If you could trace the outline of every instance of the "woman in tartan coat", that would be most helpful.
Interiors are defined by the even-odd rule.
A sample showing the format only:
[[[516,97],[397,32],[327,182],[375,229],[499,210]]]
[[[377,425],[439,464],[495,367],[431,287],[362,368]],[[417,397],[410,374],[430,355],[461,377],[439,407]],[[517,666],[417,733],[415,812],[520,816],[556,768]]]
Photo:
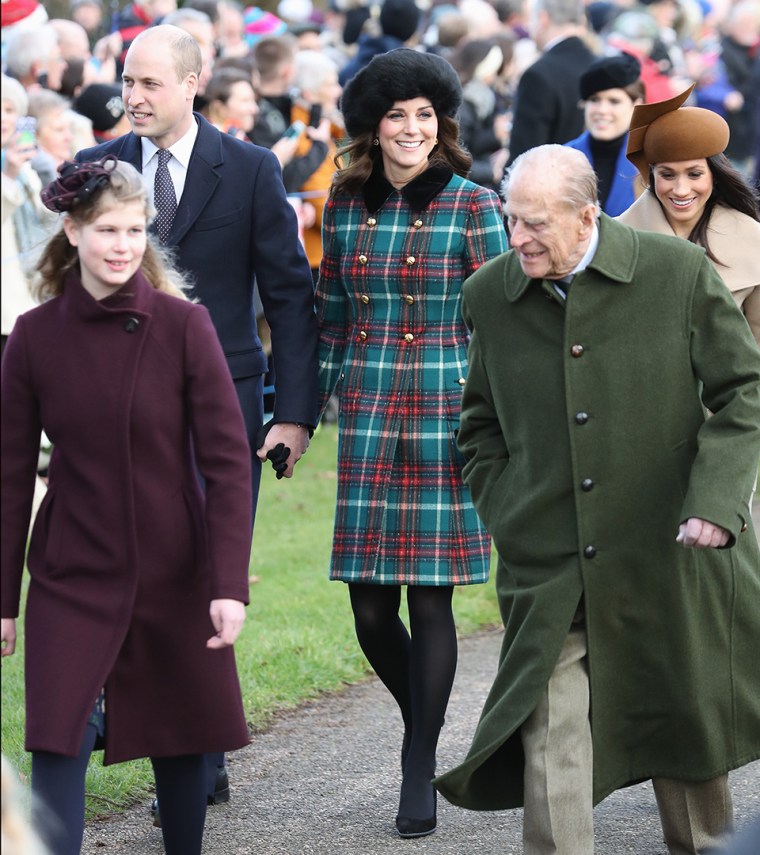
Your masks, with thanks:
[[[320,388],[323,406],[335,389],[340,400],[338,486],[331,578],[348,582],[358,639],[365,655],[400,707],[405,729],[401,758],[403,778],[396,828],[402,837],[424,836],[435,830],[436,812],[433,785],[436,747],[456,669],[457,645],[452,606],[453,585],[485,582],[489,574],[489,540],[478,520],[460,475],[463,461],[454,443],[466,370],[467,332],[460,314],[462,282],[484,262],[507,249],[499,197],[463,178],[472,159],[460,146],[456,114],[462,94],[457,75],[444,59],[402,48],[377,57],[348,83],[341,106],[351,142],[344,150],[349,164],[337,174],[323,218],[324,251],[316,293],[320,330]],[[411,637],[399,617],[401,585],[407,585]]]

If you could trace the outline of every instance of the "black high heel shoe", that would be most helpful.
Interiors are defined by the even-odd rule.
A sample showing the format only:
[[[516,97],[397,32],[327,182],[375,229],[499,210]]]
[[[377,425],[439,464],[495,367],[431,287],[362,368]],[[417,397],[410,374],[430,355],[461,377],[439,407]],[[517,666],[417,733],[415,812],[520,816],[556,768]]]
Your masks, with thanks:
[[[431,834],[436,830],[437,824],[437,792],[434,791],[434,809],[432,817],[424,819],[418,819],[397,815],[396,820],[396,828],[400,837],[406,839],[426,836]]]

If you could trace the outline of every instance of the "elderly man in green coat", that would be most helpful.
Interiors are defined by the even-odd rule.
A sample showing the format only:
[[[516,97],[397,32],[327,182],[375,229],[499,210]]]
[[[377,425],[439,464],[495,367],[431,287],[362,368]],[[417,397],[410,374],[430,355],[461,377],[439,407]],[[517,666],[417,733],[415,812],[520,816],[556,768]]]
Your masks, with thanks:
[[[491,810],[523,806],[525,855],[587,855],[594,852],[592,806],[617,788],[652,778],[669,852],[699,854],[719,845],[732,820],[727,772],[760,756],[760,557],[749,505],[760,456],[760,354],[746,322],[701,248],[676,238],[637,232],[598,213],[595,175],[582,154],[566,147],[541,146],[523,154],[509,172],[506,199],[512,250],[487,263],[465,283],[463,314],[472,333],[459,442],[467,461],[464,473],[477,509],[498,549],[497,589],[505,630],[499,669],[465,762],[434,781],[447,800],[472,810]]]

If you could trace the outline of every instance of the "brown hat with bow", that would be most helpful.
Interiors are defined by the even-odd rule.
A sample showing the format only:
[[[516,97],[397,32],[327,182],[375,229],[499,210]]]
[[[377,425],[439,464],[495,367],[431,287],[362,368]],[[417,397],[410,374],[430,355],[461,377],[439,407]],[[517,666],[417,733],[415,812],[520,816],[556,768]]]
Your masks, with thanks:
[[[637,105],[634,109],[630,125],[626,156],[639,171],[645,183],[649,181],[649,165],[664,162],[676,162],[708,157],[724,152],[729,140],[729,129],[725,120],[718,114],[708,109],[693,107],[682,107],[694,88],[694,84],[674,98],[656,103]]]

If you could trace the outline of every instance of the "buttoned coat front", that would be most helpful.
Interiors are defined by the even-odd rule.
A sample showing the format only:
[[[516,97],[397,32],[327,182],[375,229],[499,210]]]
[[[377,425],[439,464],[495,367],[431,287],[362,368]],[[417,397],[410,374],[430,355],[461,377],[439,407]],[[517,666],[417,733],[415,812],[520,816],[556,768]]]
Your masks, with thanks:
[[[751,522],[749,501],[760,454],[760,355],[745,321],[700,247],[672,238],[638,232],[601,215],[599,247],[589,267],[574,278],[565,306],[549,283],[526,278],[513,251],[489,263],[465,283],[464,314],[472,333],[459,444],[468,460],[464,474],[479,513],[491,533],[499,555],[496,585],[506,631],[498,671],[465,763],[436,780],[448,800],[471,809],[500,809],[522,805],[523,756],[519,728],[535,707],[555,665],[581,596],[586,609],[595,802],[624,785],[655,776],[706,781],[760,756],[760,671],[757,667],[757,641],[760,636],[760,555]],[[731,532],[729,549],[686,549],[675,542],[679,523],[691,516],[708,520]]]
[[[338,493],[330,578],[353,582],[442,585],[482,582],[489,576],[489,543],[460,476],[464,461],[455,444],[466,365],[467,331],[461,317],[461,289],[464,278],[505,249],[506,239],[498,196],[440,167],[433,167],[398,192],[377,171],[366,185],[364,195],[332,197],[324,214],[324,252],[316,294],[320,335],[320,391],[324,403],[335,387],[340,400],[339,426]]]
[[[232,649],[208,650],[205,643],[215,632],[209,617],[209,601],[222,597],[247,602],[251,504],[249,453],[242,416],[227,366],[206,308],[154,290],[139,272],[118,293],[98,303],[80,284],[78,273],[70,272],[62,295],[20,316],[8,341],[2,365],[2,617],[17,616],[41,428],[55,445],[49,469],[49,488],[36,518],[28,554],[30,581],[26,611],[25,656],[28,749],[77,756],[89,714],[103,687],[106,707],[105,763],[145,756],[169,756],[236,749],[249,742]],[[205,480],[205,496],[199,491],[198,470]]]

